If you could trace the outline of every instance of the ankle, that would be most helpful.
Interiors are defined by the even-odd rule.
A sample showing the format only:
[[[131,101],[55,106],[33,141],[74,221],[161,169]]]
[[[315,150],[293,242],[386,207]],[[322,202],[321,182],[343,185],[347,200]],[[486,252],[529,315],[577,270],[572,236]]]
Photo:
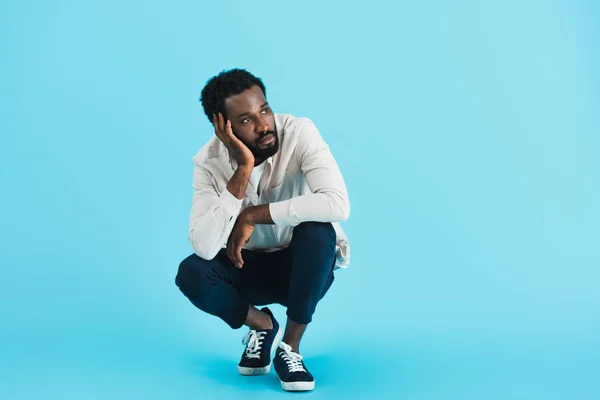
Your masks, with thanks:
[[[244,325],[248,326],[252,330],[264,330],[273,329],[273,322],[268,314],[256,309],[252,304],[249,308],[248,314]]]
[[[273,329],[273,323],[271,319],[267,314],[263,312],[259,312],[261,316],[257,320],[251,327],[251,329],[256,330],[264,330]]]

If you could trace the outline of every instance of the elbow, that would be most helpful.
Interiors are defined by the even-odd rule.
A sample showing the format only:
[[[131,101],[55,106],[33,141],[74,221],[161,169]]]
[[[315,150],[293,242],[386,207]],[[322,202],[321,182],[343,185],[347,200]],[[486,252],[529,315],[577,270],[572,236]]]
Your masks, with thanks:
[[[349,200],[347,195],[337,194],[330,194],[331,206],[333,213],[333,218],[335,222],[345,221],[349,218],[350,214],[350,205]]]
[[[350,205],[348,199],[346,199],[346,200],[340,208],[340,221],[345,221],[349,218],[350,214]]]
[[[194,253],[199,257],[207,261],[209,261],[213,260],[216,256],[218,252],[218,251],[209,250],[200,248],[194,248]]]
[[[216,256],[220,249],[219,247],[213,244],[199,238],[197,233],[193,229],[189,235],[189,240],[195,254],[199,257],[207,261],[213,260]]]

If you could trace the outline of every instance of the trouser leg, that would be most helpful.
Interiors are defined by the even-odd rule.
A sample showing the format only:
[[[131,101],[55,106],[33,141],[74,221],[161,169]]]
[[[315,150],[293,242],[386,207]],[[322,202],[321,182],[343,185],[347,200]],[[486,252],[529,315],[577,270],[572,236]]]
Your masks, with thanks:
[[[235,267],[223,248],[213,260],[207,261],[193,254],[182,261],[177,274],[176,283],[184,295],[199,309],[224,320],[228,325],[234,329],[240,328],[245,322],[250,305],[266,305],[274,303],[285,304],[287,297],[287,284],[289,278],[291,259],[287,251],[280,251],[267,253],[242,249],[242,255],[245,265],[240,269]]]
[[[333,226],[329,223],[306,222],[294,227],[291,245],[286,250],[268,253],[243,250],[244,267],[240,269],[236,268],[226,254],[226,250],[222,249],[213,260],[205,260],[193,254],[180,263],[176,279],[176,284],[184,295],[198,308],[225,321],[233,329],[240,328],[245,322],[250,305],[263,305],[278,303],[287,307],[287,315],[291,320],[300,324],[310,324],[318,302],[322,299],[334,280],[333,268],[335,264],[335,247],[336,235]]]
[[[239,289],[239,283],[235,272],[221,251],[214,259],[209,261],[192,254],[180,263],[175,282],[182,293],[198,308],[225,321],[231,328],[236,329],[242,326],[247,316],[249,304],[242,296]]]
[[[291,271],[289,281],[287,316],[293,321],[299,324],[307,324],[311,322],[318,302],[321,300],[333,282],[334,276],[336,233],[331,223],[305,222],[294,228],[291,246],[292,258]]]

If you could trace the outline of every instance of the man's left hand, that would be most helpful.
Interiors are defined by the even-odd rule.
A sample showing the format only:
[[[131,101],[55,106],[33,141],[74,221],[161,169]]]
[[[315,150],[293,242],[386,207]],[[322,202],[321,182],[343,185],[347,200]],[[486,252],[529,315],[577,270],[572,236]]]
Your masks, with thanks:
[[[254,229],[254,224],[248,219],[248,213],[242,212],[238,217],[229,237],[227,247],[227,254],[237,268],[242,268],[244,262],[241,253],[243,245],[247,243]]]

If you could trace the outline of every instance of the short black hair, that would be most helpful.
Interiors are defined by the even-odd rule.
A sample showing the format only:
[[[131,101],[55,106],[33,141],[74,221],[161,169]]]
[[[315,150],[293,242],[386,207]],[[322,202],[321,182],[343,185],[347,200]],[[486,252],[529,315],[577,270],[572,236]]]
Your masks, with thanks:
[[[223,70],[217,75],[208,80],[201,93],[200,100],[205,113],[211,124],[213,123],[213,114],[221,113],[226,117],[224,106],[225,100],[230,97],[237,95],[249,89],[255,85],[259,85],[266,99],[266,89],[264,84],[261,79],[244,69],[236,68],[229,70]]]

